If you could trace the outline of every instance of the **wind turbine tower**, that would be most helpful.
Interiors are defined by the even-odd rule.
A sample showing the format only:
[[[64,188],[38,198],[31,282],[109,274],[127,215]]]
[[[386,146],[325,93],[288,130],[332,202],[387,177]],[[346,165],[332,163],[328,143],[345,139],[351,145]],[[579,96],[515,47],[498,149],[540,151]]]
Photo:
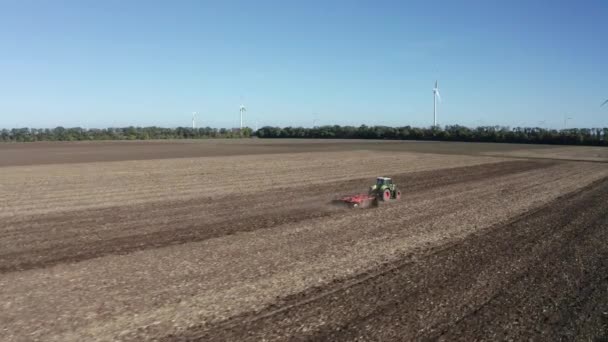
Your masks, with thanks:
[[[198,113],[194,112],[192,114],[192,129],[196,129],[196,114]]]
[[[568,117],[566,114],[564,117],[564,129],[568,128],[567,127],[567,123],[569,119],[570,121],[572,118],[573,117]]]
[[[239,109],[240,113],[240,128],[242,131],[243,127],[243,113],[246,112],[246,109],[244,105],[241,105]]]
[[[433,89],[434,104],[433,109],[434,122],[433,125],[434,127],[437,126],[437,101],[438,99],[440,103],[441,101],[441,99],[438,86],[438,82],[436,79],[435,86]]]

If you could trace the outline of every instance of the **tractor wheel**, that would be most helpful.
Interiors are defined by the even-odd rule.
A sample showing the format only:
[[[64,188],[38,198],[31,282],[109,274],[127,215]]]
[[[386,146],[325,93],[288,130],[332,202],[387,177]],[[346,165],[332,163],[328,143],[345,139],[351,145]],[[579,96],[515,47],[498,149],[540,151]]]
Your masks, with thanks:
[[[396,190],[395,193],[395,199],[400,200],[401,198],[401,192],[400,190]]]
[[[385,201],[389,201],[391,197],[391,191],[389,189],[385,189],[382,195],[382,200]]]

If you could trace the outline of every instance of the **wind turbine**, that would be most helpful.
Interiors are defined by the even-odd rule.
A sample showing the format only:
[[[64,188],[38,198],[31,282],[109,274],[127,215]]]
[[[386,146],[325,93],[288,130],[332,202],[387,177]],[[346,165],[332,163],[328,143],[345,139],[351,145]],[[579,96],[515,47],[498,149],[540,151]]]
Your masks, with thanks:
[[[433,126],[436,127],[437,125],[437,100],[438,98],[441,103],[441,99],[438,86],[438,82],[436,79],[435,86],[433,89],[434,105],[433,109],[434,121],[434,122]]]
[[[240,110],[240,128],[242,132],[243,126],[243,114],[246,110],[245,106],[244,105],[240,105],[239,112]]]
[[[564,117],[564,129],[566,129],[567,125],[567,121],[572,119],[572,117],[568,117],[566,114]]]
[[[601,107],[608,103],[608,99],[605,101],[604,101],[600,107]]]
[[[198,113],[194,112],[192,114],[192,129],[196,129],[196,114]]]

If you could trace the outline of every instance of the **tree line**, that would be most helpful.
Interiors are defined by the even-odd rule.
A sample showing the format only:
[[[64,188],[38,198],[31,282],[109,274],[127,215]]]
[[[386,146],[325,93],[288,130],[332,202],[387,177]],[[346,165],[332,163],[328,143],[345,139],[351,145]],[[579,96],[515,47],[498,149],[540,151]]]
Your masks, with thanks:
[[[398,127],[362,125],[358,127],[333,125],[310,128],[298,127],[264,127],[254,132],[251,128],[238,129],[212,128],[208,127],[195,129],[187,127],[168,128],[156,127],[132,127],[99,129],[67,128],[61,127],[42,129],[27,128],[5,129],[0,130],[0,142],[67,141],[106,140],[188,139],[223,138],[246,138],[256,136],[260,138],[310,138],[333,139],[378,139],[401,140],[420,140],[515,143],[581,145],[607,146],[608,128],[577,128],[558,130],[553,129],[493,126],[485,126],[473,128],[457,125],[452,125],[421,128],[408,126]]]
[[[485,126],[473,128],[459,125],[449,125],[442,127],[434,127],[422,128],[407,126],[399,127],[377,126],[369,126],[363,125],[358,127],[333,125],[310,128],[296,127],[263,127],[254,133],[261,138],[316,138],[359,139],[419,140],[478,142],[520,143],[543,144],[586,145],[594,145],[603,146],[607,145],[608,128],[577,128],[557,130],[553,129],[517,127],[513,128],[500,126]]]
[[[193,139],[216,138],[235,138],[248,137],[252,136],[253,130],[250,128],[243,128],[241,133],[239,129],[213,128],[208,127],[195,129],[186,127],[169,128],[155,127],[126,127],[122,128],[88,129],[84,129],[79,127],[71,128],[57,127],[55,128],[38,129],[32,128],[2,129],[0,132],[0,141],[7,142],[62,141],[112,140],[138,140],[161,139]]]

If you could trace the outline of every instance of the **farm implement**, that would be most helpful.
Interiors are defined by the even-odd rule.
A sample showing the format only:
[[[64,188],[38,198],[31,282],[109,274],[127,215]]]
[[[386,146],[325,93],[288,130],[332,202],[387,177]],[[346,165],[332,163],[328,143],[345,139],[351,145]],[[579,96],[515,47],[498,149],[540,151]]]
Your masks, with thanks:
[[[385,202],[393,200],[399,200],[401,197],[401,192],[393,182],[391,178],[385,177],[378,177],[375,184],[371,186],[367,194],[358,194],[346,196],[333,201],[338,204],[344,204],[352,208],[362,208],[377,207],[381,201]]]

